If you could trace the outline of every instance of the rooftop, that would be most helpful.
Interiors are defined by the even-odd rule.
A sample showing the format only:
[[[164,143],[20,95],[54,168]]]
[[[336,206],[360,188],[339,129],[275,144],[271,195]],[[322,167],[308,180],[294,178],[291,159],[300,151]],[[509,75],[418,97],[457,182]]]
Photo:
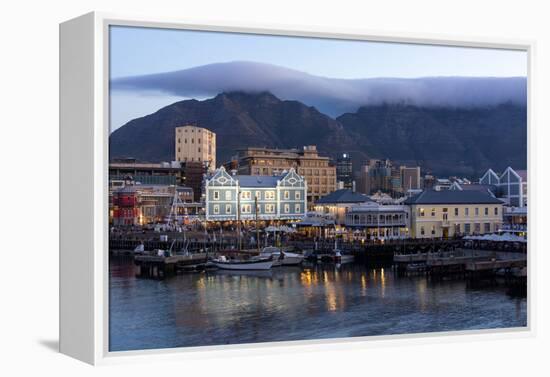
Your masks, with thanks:
[[[277,181],[282,179],[284,176],[271,176],[249,175],[237,175],[232,177],[239,181],[239,186],[244,187],[277,187]]]
[[[341,189],[333,192],[323,197],[316,201],[316,204],[327,204],[350,203],[362,203],[372,201],[367,195],[355,192],[350,189]]]
[[[444,190],[442,191],[426,190],[421,193],[407,199],[404,203],[409,205],[422,204],[503,204],[501,200],[497,199],[485,191],[469,190],[464,191],[458,190]]]

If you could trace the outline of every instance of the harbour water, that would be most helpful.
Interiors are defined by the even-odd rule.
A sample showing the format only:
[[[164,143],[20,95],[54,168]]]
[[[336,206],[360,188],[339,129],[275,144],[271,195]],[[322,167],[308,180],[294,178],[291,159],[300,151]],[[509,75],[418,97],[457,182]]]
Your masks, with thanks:
[[[250,343],[435,332],[443,331],[521,327],[527,325],[527,299],[509,296],[503,286],[470,287],[465,280],[431,281],[424,276],[405,277],[396,275],[390,267],[372,268],[356,264],[340,265],[312,265],[300,267],[282,267],[262,272],[228,272],[220,271],[182,274],[163,280],[139,279],[135,277],[133,261],[127,258],[112,258],[110,268],[110,351]]]

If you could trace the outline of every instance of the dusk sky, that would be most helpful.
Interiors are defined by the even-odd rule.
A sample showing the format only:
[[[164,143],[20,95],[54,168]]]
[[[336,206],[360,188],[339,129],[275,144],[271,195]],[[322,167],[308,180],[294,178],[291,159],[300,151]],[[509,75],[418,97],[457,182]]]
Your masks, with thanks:
[[[489,77],[525,77],[527,73],[527,53],[522,51],[435,46],[374,42],[239,34],[128,27],[111,27],[110,54],[111,79],[176,71],[210,64],[240,61],[266,63],[300,71],[325,78],[352,79],[381,78],[412,78],[450,76]],[[111,90],[111,130],[116,129],[131,119],[148,114],[172,103],[190,97],[161,90],[117,90]],[[209,96],[193,96],[199,99]]]

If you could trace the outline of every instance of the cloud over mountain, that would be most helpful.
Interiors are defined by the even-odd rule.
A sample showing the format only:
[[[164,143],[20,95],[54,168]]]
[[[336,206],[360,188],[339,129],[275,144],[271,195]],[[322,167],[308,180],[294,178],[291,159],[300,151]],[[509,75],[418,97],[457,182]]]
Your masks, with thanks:
[[[471,107],[493,106],[504,103],[525,105],[527,85],[525,77],[500,78],[496,77],[430,77],[409,79],[400,78],[338,79],[312,75],[307,73],[270,64],[236,61],[238,62],[217,63],[171,72],[114,79],[111,83],[113,90],[150,91],[185,97],[212,97],[221,92],[241,91],[254,93],[268,91],[282,99],[297,100],[317,108],[328,115],[337,116],[347,112],[355,112],[360,106],[399,103],[421,106]]]

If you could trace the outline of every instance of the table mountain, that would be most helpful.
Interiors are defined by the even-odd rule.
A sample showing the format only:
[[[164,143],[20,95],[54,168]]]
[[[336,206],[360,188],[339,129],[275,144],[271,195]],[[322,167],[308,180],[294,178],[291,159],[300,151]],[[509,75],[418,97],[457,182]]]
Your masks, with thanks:
[[[526,106],[513,104],[479,107],[427,107],[399,104],[370,105],[359,108],[356,113],[348,113],[334,119],[320,112],[315,108],[296,101],[281,100],[267,92],[254,93],[230,92],[203,101],[191,100],[180,101],[165,107],[150,115],[133,120],[113,132],[110,137],[110,158],[131,157],[146,161],[169,161],[174,159],[174,127],[192,123],[209,129],[217,134],[217,161],[222,164],[235,154],[236,149],[249,146],[282,148],[301,147],[305,145],[317,145],[321,152],[334,158],[338,153],[347,152],[353,156],[355,170],[367,158],[386,158],[411,164],[417,163],[437,174],[456,174],[474,177],[489,166],[501,171],[508,165],[518,168],[525,168],[527,155],[526,122]]]

